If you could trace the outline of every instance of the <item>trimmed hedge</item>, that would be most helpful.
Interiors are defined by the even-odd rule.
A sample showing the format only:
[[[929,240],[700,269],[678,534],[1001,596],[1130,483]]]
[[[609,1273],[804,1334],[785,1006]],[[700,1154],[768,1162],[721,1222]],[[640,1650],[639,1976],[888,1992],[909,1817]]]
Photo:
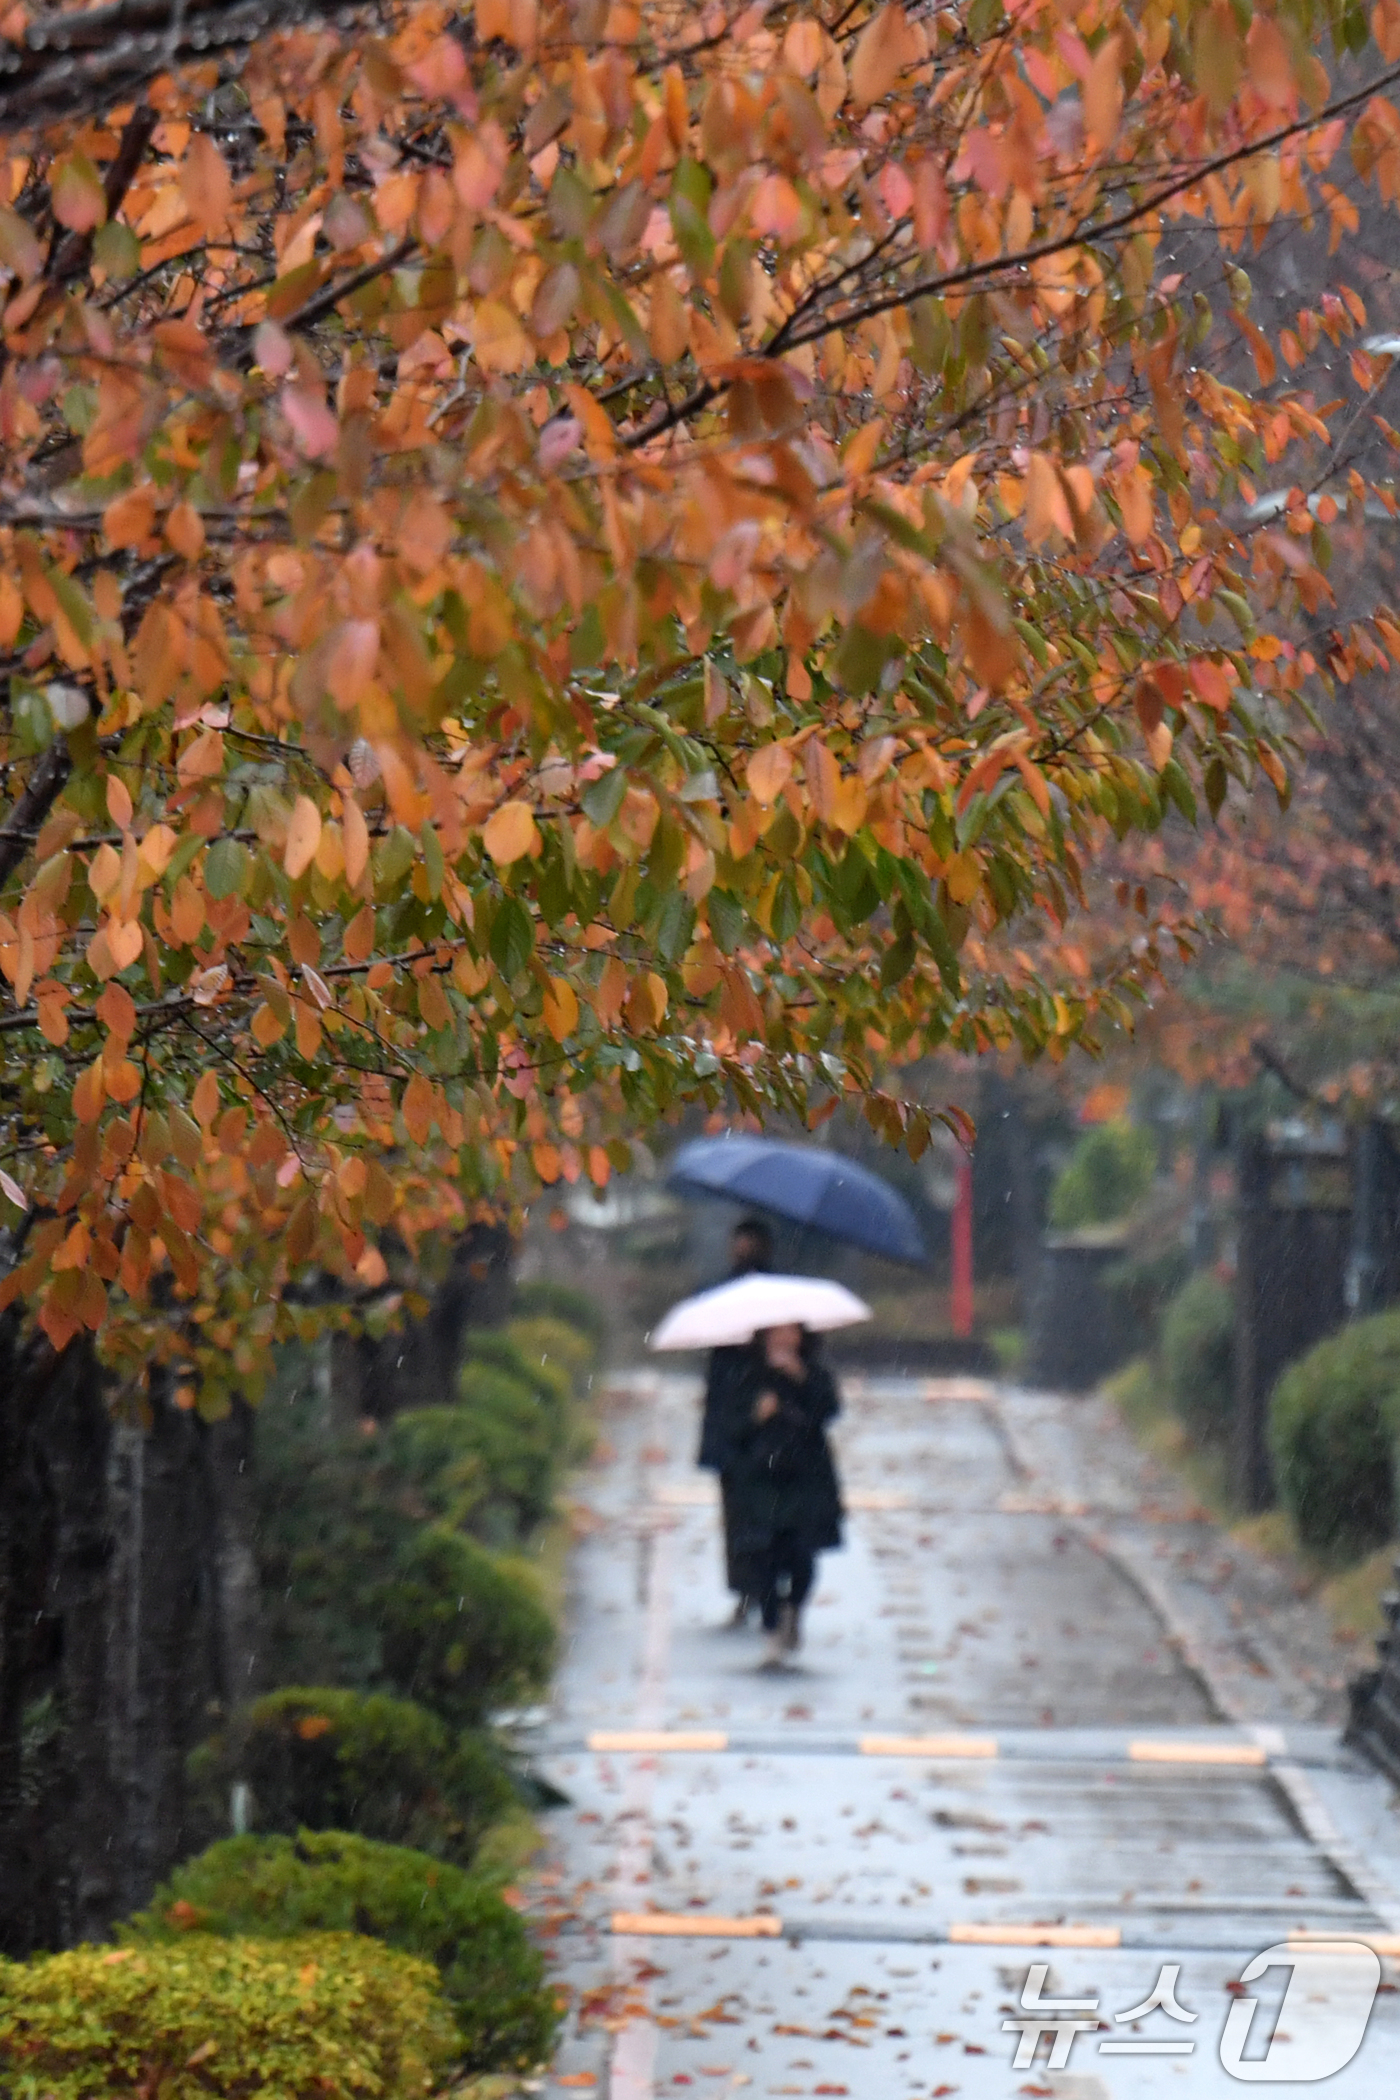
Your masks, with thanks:
[[[465,1868],[487,1827],[507,1812],[518,1797],[500,1751],[489,1737],[467,1732],[455,1735],[438,1716],[407,1700],[328,1687],[287,1687],[262,1697],[238,1715],[233,1730],[200,1747],[190,1759],[191,1790],[201,1823],[211,1839],[227,1833],[231,1787],[240,1779],[251,1787],[251,1828],[292,1836],[302,1829],[347,1831],[428,1854]]]
[[[596,1352],[601,1352],[608,1333],[607,1313],[597,1298],[584,1291],[557,1281],[538,1279],[517,1285],[514,1297],[514,1316],[523,1320],[546,1316],[588,1336]]]
[[[471,2070],[528,2068],[548,2056],[558,2019],[555,2002],[545,1987],[543,1959],[520,1920],[494,1889],[423,1853],[342,1833],[302,1831],[297,1838],[248,1836],[226,1839],[175,1870],[144,1912],[122,1928],[124,1939],[188,1944],[204,1934],[279,1939],[313,1931],[357,1932],[436,1965],[459,2029],[456,2052]]]
[[[458,1535],[454,1551],[425,1544],[426,1519],[463,1519],[471,1460],[484,1449],[487,1439],[451,1409],[414,1411],[375,1436],[327,1437],[314,1397],[291,1402],[271,1403],[266,1423],[259,1417],[259,1558],[268,1674],[285,1685],[335,1684],[411,1697],[440,1713],[455,1729],[471,1725],[493,1705],[511,1702],[524,1684],[537,1684],[547,1664],[552,1631],[529,1568]],[[520,1508],[547,1513],[558,1447],[546,1438],[530,1393],[512,1386],[507,1404],[529,1418],[538,1449],[522,1479],[509,1472],[507,1428],[501,1432],[500,1541],[514,1543]],[[446,1439],[460,1468],[446,1485],[433,1477]],[[407,1619],[414,1599],[423,1602],[431,1616],[416,1636]],[[443,1649],[443,1668],[423,1670],[426,1656]],[[431,1686],[448,1691],[448,1705],[439,1707]],[[450,1641],[441,1632],[448,1619],[454,1621]],[[432,1589],[434,1569],[443,1588]]]
[[[532,1568],[491,1555],[482,1546],[444,1525],[422,1526],[401,1554],[392,1576],[376,1588],[384,1671],[399,1693],[431,1708],[456,1727],[479,1723],[490,1707],[536,1691],[544,1684],[554,1651],[555,1630]]]
[[[1233,1294],[1228,1285],[1208,1269],[1194,1274],[1165,1308],[1160,1330],[1160,1351],[1166,1385],[1174,1409],[1193,1436],[1205,1444],[1222,1444],[1228,1437],[1233,1408],[1235,1307]]]
[[[1150,1131],[1121,1121],[1094,1126],[1081,1134],[1067,1163],[1053,1185],[1049,1207],[1050,1224],[1057,1230],[1073,1230],[1093,1225],[1112,1223],[1124,1218],[1151,1189],[1157,1166],[1157,1146]]]
[[[435,1966],[360,1936],[342,1931],[268,1941],[188,1934],[174,1944],[108,1948],[88,1946],[21,1964],[0,1962],[0,2091],[55,2100],[208,2100],[422,2100],[459,2056],[462,2045]]]
[[[1270,1439],[1279,1497],[1292,1516],[1301,1540],[1312,1549],[1337,1558],[1360,1557],[1392,1536],[1396,1510],[1394,1438],[1400,1425],[1400,1312],[1387,1312],[1354,1323],[1321,1342],[1284,1372],[1271,1396]]]

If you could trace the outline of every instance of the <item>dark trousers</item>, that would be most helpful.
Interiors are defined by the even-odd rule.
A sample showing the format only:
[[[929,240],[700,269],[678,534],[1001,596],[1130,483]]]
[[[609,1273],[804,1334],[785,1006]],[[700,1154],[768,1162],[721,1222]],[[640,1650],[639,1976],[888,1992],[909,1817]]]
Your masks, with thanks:
[[[798,1543],[797,1534],[791,1531],[779,1531],[774,1536],[765,1553],[754,1558],[757,1563],[757,1593],[765,1631],[775,1631],[779,1623],[780,1607],[785,1602],[799,1610],[809,1594],[814,1580],[815,1556]]]
[[[727,1587],[738,1597],[749,1600],[757,1595],[758,1585],[753,1555],[740,1551],[734,1544],[735,1522],[735,1486],[733,1474],[721,1470],[719,1477],[723,1526],[726,1576]]]

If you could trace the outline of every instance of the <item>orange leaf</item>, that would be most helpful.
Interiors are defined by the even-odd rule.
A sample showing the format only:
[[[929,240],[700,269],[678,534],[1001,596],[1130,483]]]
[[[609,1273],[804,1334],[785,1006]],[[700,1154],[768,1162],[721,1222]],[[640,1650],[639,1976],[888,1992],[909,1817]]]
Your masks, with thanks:
[[[187,502],[182,502],[171,510],[165,526],[165,536],[174,550],[191,563],[198,559],[203,550],[205,539],[204,527],[198,512]]]
[[[217,1079],[213,1071],[205,1071],[197,1083],[191,1099],[191,1109],[198,1124],[207,1132],[219,1110],[220,1098]]]
[[[106,1091],[103,1063],[100,1057],[83,1070],[74,1084],[72,1095],[73,1112],[80,1123],[94,1123],[100,1115]]]
[[[226,221],[232,197],[232,182],[229,170],[215,142],[207,133],[197,133],[192,140],[180,171],[180,186],[191,218],[206,232],[213,231]]]
[[[315,804],[304,794],[296,799],[289,826],[284,857],[284,868],[289,878],[295,881],[305,873],[314,859],[321,837],[321,818]]]
[[[850,85],[852,98],[858,108],[867,107],[887,94],[915,49],[903,10],[896,0],[891,0],[877,14],[862,33],[850,69]]]
[[[1027,540],[1033,548],[1039,547],[1053,532],[1068,540],[1073,540],[1073,520],[1067,496],[1057,468],[1049,457],[1041,453],[1031,453],[1027,471],[1024,527]]]
[[[107,776],[105,796],[108,813],[115,825],[122,830],[128,829],[132,823],[133,809],[131,796],[124,782],[115,773]]]
[[[483,833],[483,842],[489,855],[499,865],[508,865],[536,851],[539,843],[539,835],[534,817],[528,805],[518,800],[512,800],[499,807],[487,821]]]
[[[155,490],[147,483],[112,499],[103,513],[103,528],[108,544],[115,549],[142,545],[151,537],[155,516]]]
[[[414,1144],[421,1146],[427,1142],[435,1112],[435,1097],[432,1085],[422,1073],[415,1073],[405,1087],[400,1106],[405,1125]]]
[[[747,774],[747,783],[750,791],[758,802],[765,807],[771,806],[776,800],[783,787],[792,778],[793,766],[792,752],[785,744],[775,743],[763,747],[749,758]]]
[[[1094,57],[1083,83],[1083,101],[1085,120],[1091,143],[1100,153],[1107,152],[1117,139],[1123,104],[1123,89],[1121,77],[1121,46],[1118,36],[1109,36]]]
[[[1275,20],[1263,13],[1255,13],[1246,41],[1246,50],[1249,79],[1262,101],[1273,108],[1286,109],[1293,107],[1296,97],[1292,58],[1287,40]]]

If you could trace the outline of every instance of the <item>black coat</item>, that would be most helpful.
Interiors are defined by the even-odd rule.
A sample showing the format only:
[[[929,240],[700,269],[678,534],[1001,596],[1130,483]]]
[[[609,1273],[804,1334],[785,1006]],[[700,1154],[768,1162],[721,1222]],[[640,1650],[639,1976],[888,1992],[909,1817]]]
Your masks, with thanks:
[[[838,1481],[824,1426],[839,1414],[839,1396],[829,1370],[813,1364],[800,1381],[767,1365],[756,1350],[747,1350],[741,1404],[736,1406],[729,1467],[734,1548],[745,1553],[764,1553],[778,1532],[792,1532],[801,1551],[814,1552],[841,1545],[843,1512]],[[753,1409],[763,1392],[773,1392],[780,1402],[779,1413],[763,1423],[755,1422]]]
[[[752,1351],[747,1345],[718,1347],[711,1352],[704,1396],[701,1435],[697,1459],[698,1466],[724,1473],[730,1469],[735,1453],[735,1437],[743,1428],[743,1412],[750,1403],[747,1397]]]

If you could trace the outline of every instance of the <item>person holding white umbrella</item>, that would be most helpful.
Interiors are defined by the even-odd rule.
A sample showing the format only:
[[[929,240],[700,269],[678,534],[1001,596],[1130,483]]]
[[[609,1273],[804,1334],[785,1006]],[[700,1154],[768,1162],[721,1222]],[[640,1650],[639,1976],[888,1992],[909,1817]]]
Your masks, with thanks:
[[[842,1544],[842,1502],[826,1429],[840,1407],[835,1381],[819,1357],[814,1334],[869,1318],[869,1308],[841,1285],[822,1279],[750,1274],[675,1306],[649,1341],[654,1351],[749,1344],[747,1363],[732,1390],[728,1452],[730,1538],[752,1572],[767,1638],[763,1668],[781,1669],[801,1641],[801,1610],[811,1590],[817,1553]]]

